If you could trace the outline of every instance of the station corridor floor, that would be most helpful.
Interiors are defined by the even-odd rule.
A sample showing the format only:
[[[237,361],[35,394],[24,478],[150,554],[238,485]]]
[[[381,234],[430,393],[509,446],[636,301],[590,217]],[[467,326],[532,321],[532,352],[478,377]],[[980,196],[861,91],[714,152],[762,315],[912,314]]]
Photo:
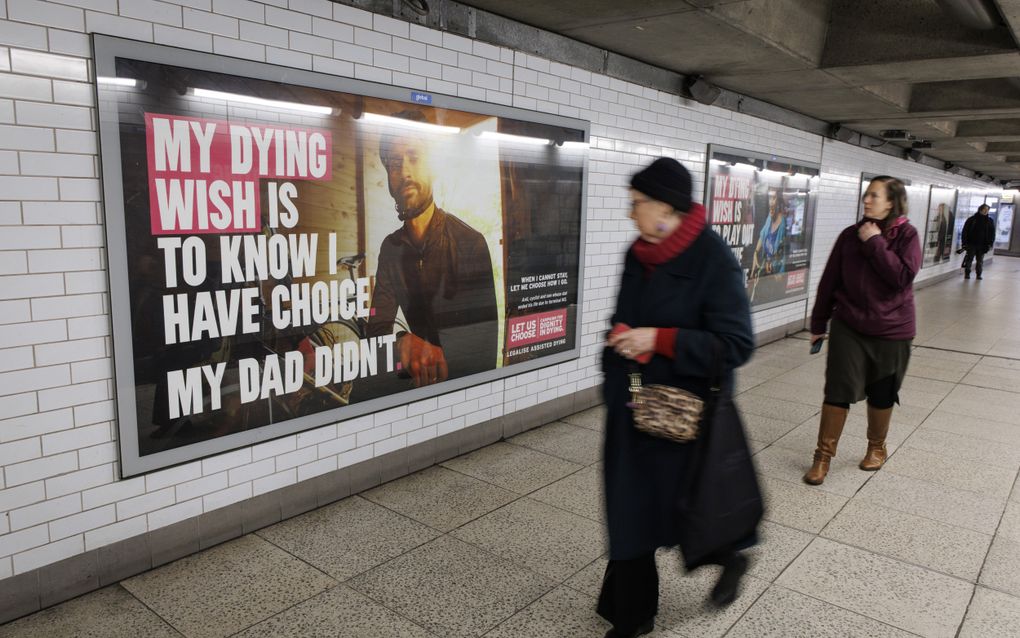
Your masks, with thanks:
[[[872,636],[1020,636],[1020,381],[1020,261],[998,257],[980,281],[955,278],[918,291],[919,335],[890,435],[890,461],[876,474],[855,467],[866,447],[863,407],[853,409],[829,478],[818,488],[800,483],[813,451],[823,379],[824,357],[809,355],[804,335],[763,346],[738,374],[738,405],[743,412],[767,500],[766,522],[740,597],[728,609],[714,609],[705,603],[716,573],[709,568],[683,575],[676,554],[660,552],[661,600],[655,637]],[[601,408],[594,408],[514,437],[0,627],[0,636],[171,636],[204,637],[337,636],[361,638],[484,636],[488,638],[601,637],[608,627],[593,611],[606,560],[600,497]]]

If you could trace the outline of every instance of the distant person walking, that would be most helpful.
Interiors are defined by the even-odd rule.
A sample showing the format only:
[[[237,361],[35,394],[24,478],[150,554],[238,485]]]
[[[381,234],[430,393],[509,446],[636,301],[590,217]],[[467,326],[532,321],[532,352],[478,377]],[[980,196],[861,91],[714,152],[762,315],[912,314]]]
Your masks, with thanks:
[[[909,361],[912,342],[916,332],[912,282],[921,265],[922,257],[917,231],[907,220],[907,191],[901,180],[886,176],[873,178],[863,198],[864,216],[860,222],[845,229],[837,238],[820,281],[811,320],[811,345],[826,337],[826,326],[830,323],[824,394],[817,445],[812,466],[802,479],[807,483],[819,486],[826,477],[847,417],[850,405],[867,398],[867,453],[858,466],[865,471],[879,470],[887,459],[886,440],[892,413]]]
[[[606,638],[641,636],[653,631],[659,593],[655,554],[658,548],[680,545],[689,570],[708,563],[724,566],[711,598],[720,606],[734,601],[748,561],[739,551],[756,541],[755,529],[761,516],[761,498],[742,427],[730,400],[733,385],[732,372],[752,355],[754,342],[743,274],[731,251],[716,233],[706,228],[705,207],[691,201],[691,176],[675,159],[661,158],[631,178],[631,214],[640,236],[627,252],[618,299],[603,357],[604,389],[607,417],[604,451],[604,478],[610,558],[598,603],[598,613],[613,625]],[[638,399],[631,393],[631,374],[638,375],[645,386],[655,384],[681,388],[701,397],[716,396],[714,414],[695,441],[679,443],[635,429],[633,410]],[[716,392],[710,392],[711,377],[719,375]],[[708,507],[681,507],[695,501]]]
[[[965,223],[962,231],[961,242],[967,252],[963,260],[964,278],[969,280],[972,263],[976,261],[975,267],[976,277],[978,281],[982,279],[984,255],[992,249],[995,237],[995,224],[989,216],[990,207],[986,204],[982,204],[975,213]]]

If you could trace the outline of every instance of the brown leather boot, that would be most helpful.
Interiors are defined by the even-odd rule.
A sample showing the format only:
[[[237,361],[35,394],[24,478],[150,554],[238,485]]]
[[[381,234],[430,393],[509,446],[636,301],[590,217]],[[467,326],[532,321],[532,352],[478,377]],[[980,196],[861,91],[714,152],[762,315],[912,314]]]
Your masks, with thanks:
[[[822,484],[827,474],[831,458],[835,455],[837,447],[848,413],[848,409],[825,404],[823,404],[821,413],[817,446],[812,467],[803,477],[804,482],[813,485],[818,485]]]
[[[885,443],[891,419],[892,408],[884,409],[878,409],[868,405],[867,409],[868,427],[867,434],[868,442],[867,453],[859,465],[860,469],[867,471],[876,471],[882,467],[888,456]]]

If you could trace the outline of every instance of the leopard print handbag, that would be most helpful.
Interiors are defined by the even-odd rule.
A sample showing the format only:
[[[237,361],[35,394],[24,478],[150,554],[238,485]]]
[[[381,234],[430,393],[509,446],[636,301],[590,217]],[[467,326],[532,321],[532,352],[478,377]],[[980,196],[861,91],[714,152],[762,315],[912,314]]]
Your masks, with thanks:
[[[645,386],[641,384],[641,374],[633,372],[630,375],[631,406],[635,428],[650,435],[680,443],[690,442],[697,438],[704,408],[704,401],[693,393],[677,387],[655,384]]]
[[[698,437],[700,424],[706,415],[706,400],[687,390],[672,386],[657,384],[643,385],[641,373],[637,366],[632,364],[629,373],[629,386],[631,401],[628,405],[632,410],[635,428],[650,435],[679,443],[691,442]],[[710,391],[708,402],[717,401],[721,390],[724,360],[723,346],[718,337],[712,336],[713,359],[709,382]]]

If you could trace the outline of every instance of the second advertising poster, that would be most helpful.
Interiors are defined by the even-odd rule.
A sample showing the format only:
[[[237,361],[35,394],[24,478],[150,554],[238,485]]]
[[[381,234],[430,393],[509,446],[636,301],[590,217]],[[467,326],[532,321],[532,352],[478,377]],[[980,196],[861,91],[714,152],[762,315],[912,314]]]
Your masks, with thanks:
[[[710,150],[706,194],[710,226],[718,232],[732,249],[744,272],[748,295],[753,309],[760,309],[804,298],[807,291],[819,169],[816,164],[713,146]]]

